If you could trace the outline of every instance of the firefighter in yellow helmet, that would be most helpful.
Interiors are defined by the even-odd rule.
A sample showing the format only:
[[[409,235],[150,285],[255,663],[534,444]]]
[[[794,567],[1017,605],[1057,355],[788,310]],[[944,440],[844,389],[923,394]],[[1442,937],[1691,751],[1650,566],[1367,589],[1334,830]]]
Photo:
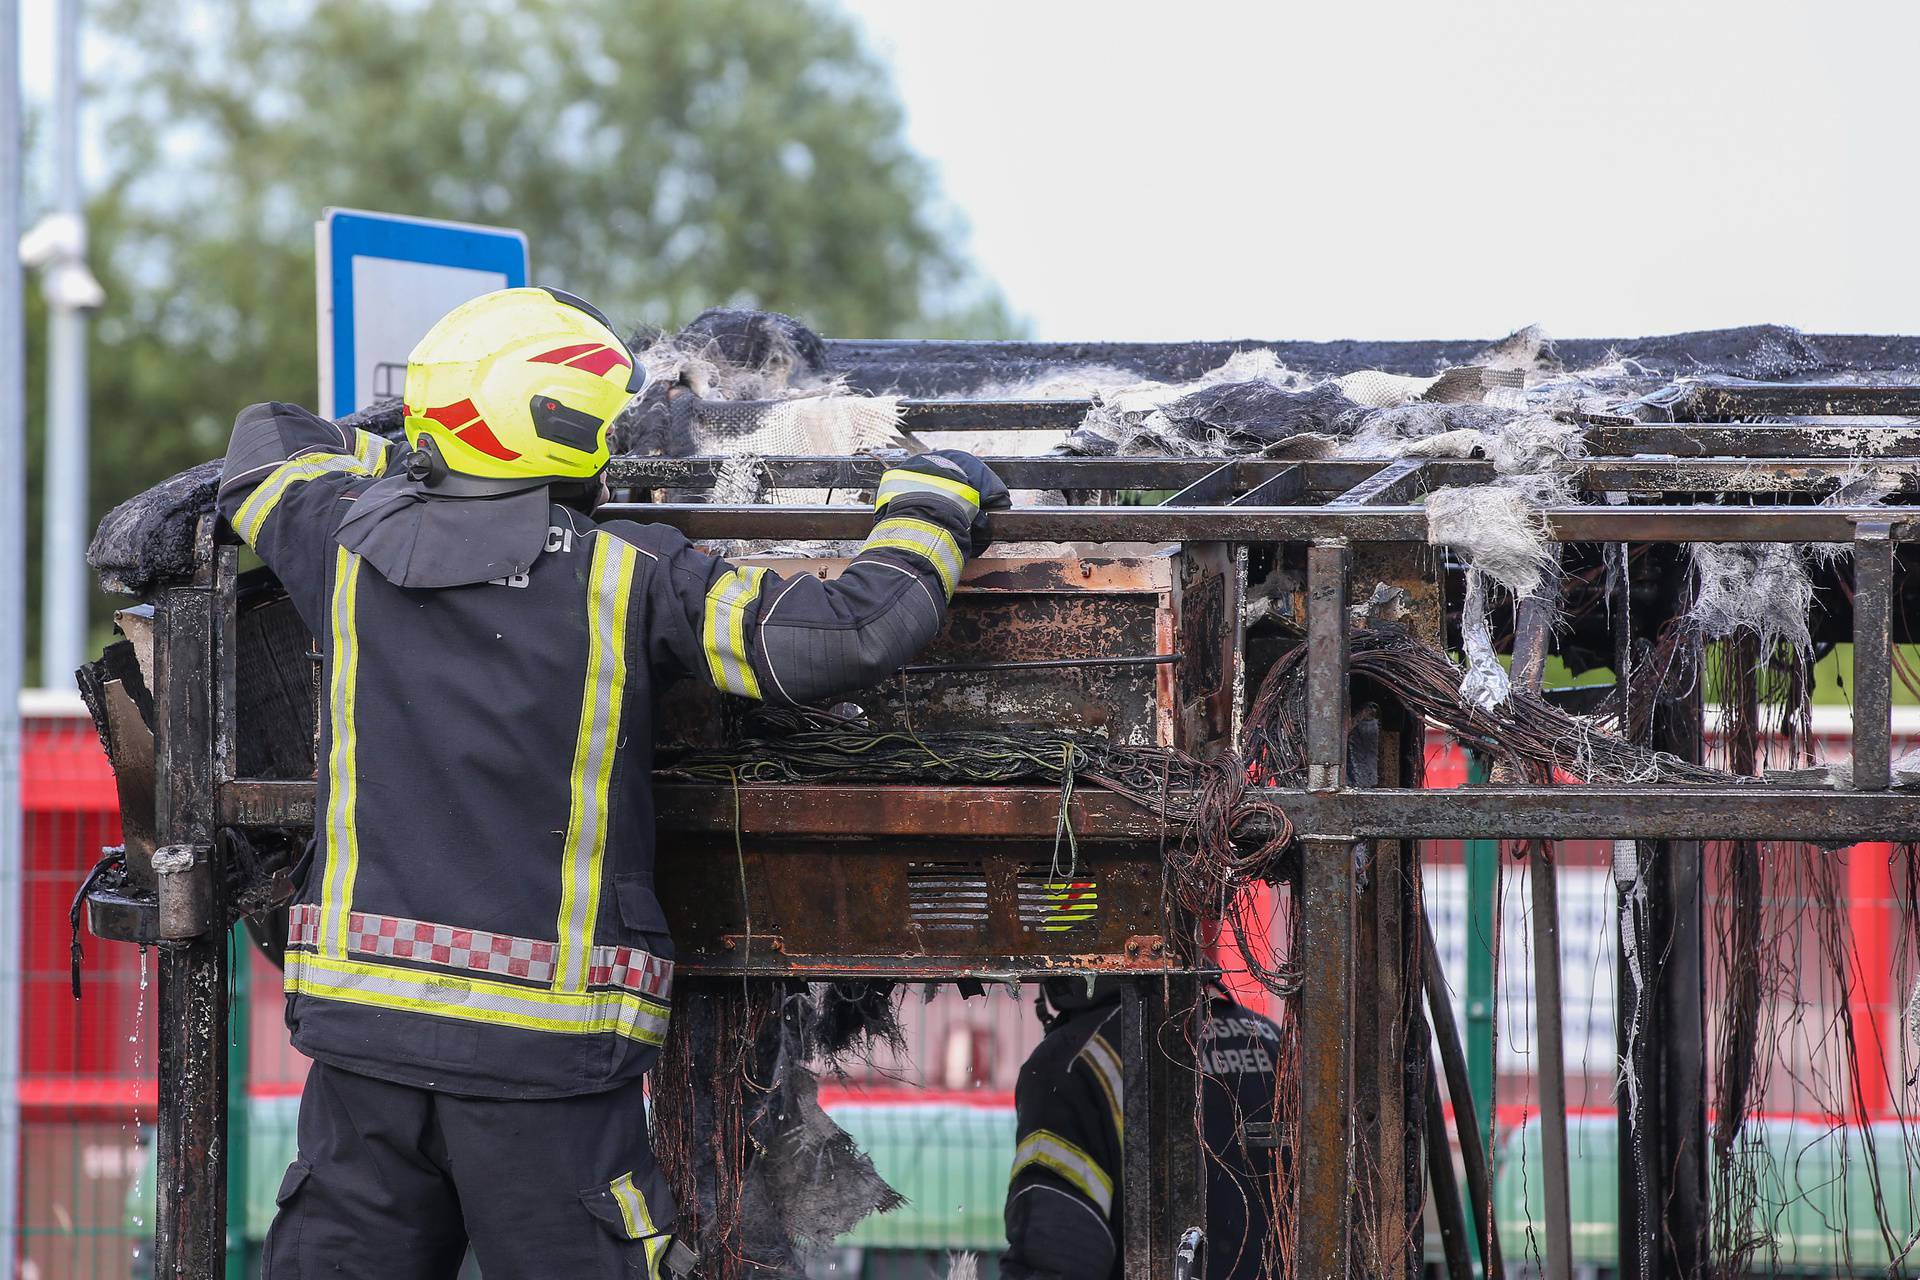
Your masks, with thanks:
[[[1006,504],[1005,487],[973,457],[955,452],[921,455],[884,475],[865,548],[836,582],[728,564],[661,526],[596,517],[611,423],[645,382],[631,354],[601,315],[569,294],[532,288],[489,293],[449,313],[417,346],[408,365],[405,450],[285,404],[254,405],[238,417],[218,493],[222,513],[284,583],[325,657],[315,841],[292,910],[285,983],[294,1044],[314,1060],[300,1109],[298,1157],[286,1173],[266,1249],[267,1276],[453,1277],[470,1245],[488,1279],[649,1275],[684,1270],[690,1255],[671,1241],[677,1211],[650,1152],[641,1084],[669,1021],[674,950],[654,888],[650,731],[657,692],[686,676],[746,698],[806,703],[879,681],[936,634],[965,558],[983,542],[982,510]]]

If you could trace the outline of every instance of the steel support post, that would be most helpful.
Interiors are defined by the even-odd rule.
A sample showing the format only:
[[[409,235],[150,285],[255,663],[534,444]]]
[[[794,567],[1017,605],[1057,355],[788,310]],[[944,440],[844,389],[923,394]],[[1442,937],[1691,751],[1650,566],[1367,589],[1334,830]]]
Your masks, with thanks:
[[[1529,844],[1529,879],[1531,884],[1536,1042],[1541,1113],[1547,1280],[1571,1280],[1572,1261],[1568,1142],[1557,887],[1551,843],[1535,840]],[[1550,567],[1539,587],[1518,604],[1512,670],[1515,698],[1541,698],[1552,623],[1560,595],[1557,563]],[[1542,769],[1535,781],[1548,784],[1552,779]]]
[[[1206,1223],[1205,1160],[1201,1139],[1201,1078],[1194,1066],[1199,1042],[1200,980],[1191,973],[1129,981],[1123,1000],[1124,1100],[1127,1140],[1124,1144],[1121,1194],[1124,1220],[1123,1273],[1127,1280],[1163,1280],[1174,1273],[1174,1260],[1183,1232]]]
[[[1655,1233],[1666,1180],[1655,1151],[1648,1147],[1648,1117],[1655,1078],[1653,1037],[1652,960],[1648,950],[1653,933],[1652,876],[1648,864],[1658,846],[1652,842],[1621,840],[1614,844],[1615,879],[1618,896],[1616,922],[1616,1044],[1621,1076],[1616,1092],[1618,1121],[1619,1273],[1623,1280],[1654,1280],[1660,1274]]]
[[[73,254],[84,264],[85,213],[80,180],[80,0],[54,0],[55,44],[51,146],[54,181],[52,217],[67,220],[77,241],[40,263],[47,308],[46,430],[44,434],[40,684],[66,684],[85,656],[87,574],[84,557],[88,534],[87,311],[72,297]]]
[[[1891,637],[1894,553],[1888,522],[1862,522],[1856,526],[1854,546],[1852,779],[1855,789],[1885,790],[1890,786],[1891,728]]]
[[[1306,977],[1299,1002],[1301,1059],[1298,1186],[1299,1192],[1297,1275],[1306,1280],[1348,1280],[1352,1272],[1352,1207],[1355,1166],[1352,1126],[1354,934],[1355,912],[1354,843],[1337,839],[1302,840],[1302,898],[1299,937]]]
[[[1420,1229],[1425,1184],[1423,1146],[1429,1037],[1419,1011],[1421,950],[1419,944],[1416,847],[1412,841],[1383,838],[1355,845],[1352,1105],[1356,1179],[1353,1267],[1368,1276],[1412,1278],[1423,1264],[1424,1234]],[[1360,684],[1356,691],[1348,763],[1351,787],[1402,786],[1419,774],[1421,725],[1400,712],[1389,690]]]
[[[1633,964],[1623,946],[1620,969],[1622,1058],[1634,1084],[1621,1090],[1621,1280],[1694,1280],[1707,1274],[1709,1226],[1706,1082],[1704,871],[1702,845],[1697,839],[1637,843],[1637,891],[1623,904],[1622,927],[1635,929]],[[1702,708],[1698,678],[1688,678],[1685,693],[1671,697],[1655,710],[1654,745],[1693,762],[1703,756]],[[1635,990],[1631,969],[1639,969],[1645,985]],[[1697,674],[1701,657],[1696,651],[1687,659]]]
[[[1476,1097],[1470,1079],[1471,1071],[1447,995],[1444,973],[1429,922],[1423,918],[1423,976],[1429,1013],[1439,1053],[1438,1068],[1444,1070],[1454,1109],[1455,1129],[1461,1150],[1466,1195],[1473,1225],[1472,1241],[1476,1272],[1496,1280],[1504,1280],[1504,1270],[1498,1238],[1493,1225],[1492,1182]],[[1428,1144],[1446,1141],[1445,1129],[1429,1130]]]
[[[1478,1143],[1483,1156],[1491,1151],[1494,1135],[1495,1079],[1495,1003],[1494,944],[1498,934],[1499,842],[1493,839],[1476,839],[1463,842],[1466,889],[1466,966],[1464,1007],[1468,1096],[1479,1117]],[[1482,752],[1469,752],[1468,783],[1484,785],[1490,778],[1489,760]],[[1461,1095],[1449,1085],[1458,1111]]]
[[[24,662],[27,493],[22,275],[18,252],[24,143],[19,47],[19,7],[16,0],[0,0],[0,1280],[14,1280],[19,1258],[20,1155],[20,1070],[22,1062],[24,843],[20,790],[20,696]]]
[[[212,765],[213,612],[211,602],[210,537],[203,533],[196,581],[162,590],[156,611],[157,811],[162,852],[176,853],[180,870],[163,874],[160,894],[163,937],[172,918],[179,936],[159,946],[158,1053],[158,1122],[154,1258],[156,1276],[214,1280],[225,1272],[228,1147],[226,1142],[228,988],[229,966],[224,904],[211,848],[215,807]],[[201,927],[188,933],[192,916]]]
[[[1342,838],[1302,840],[1300,946],[1311,962],[1300,1000],[1302,1078],[1299,1147],[1298,1275],[1307,1280],[1348,1280],[1353,1267],[1354,1133],[1352,1128],[1356,896],[1354,843]],[[1310,788],[1335,790],[1344,783],[1349,715],[1347,613],[1349,548],[1338,542],[1313,545],[1308,554],[1308,722],[1306,730]]]
[[[1436,1076],[1437,1066],[1426,1073],[1424,1093],[1427,1166],[1448,1280],[1471,1280],[1475,1273],[1460,1190],[1447,1137],[1447,1128]]]
[[[251,1118],[248,1103],[250,1072],[250,1003],[252,944],[245,925],[237,922],[225,932],[232,968],[230,1026],[226,1047],[227,1073],[226,1101],[227,1131],[227,1212],[225,1280],[248,1280],[248,1196]]]
[[[1542,1126],[1547,1254],[1546,1280],[1571,1280],[1572,1264],[1568,1142],[1557,887],[1551,844],[1537,841],[1530,843],[1529,873],[1532,899],[1536,1021],[1536,1055]]]

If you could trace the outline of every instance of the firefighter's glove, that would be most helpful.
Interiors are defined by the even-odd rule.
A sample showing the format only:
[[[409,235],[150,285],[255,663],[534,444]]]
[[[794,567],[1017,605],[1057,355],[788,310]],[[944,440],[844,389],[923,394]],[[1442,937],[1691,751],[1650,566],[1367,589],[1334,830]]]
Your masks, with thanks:
[[[876,496],[876,506],[886,508],[894,497],[913,502],[949,496],[965,509],[970,539],[969,556],[977,556],[992,543],[986,516],[989,511],[1004,510],[1012,505],[1006,485],[981,461],[966,451],[945,449],[919,455],[890,469]]]

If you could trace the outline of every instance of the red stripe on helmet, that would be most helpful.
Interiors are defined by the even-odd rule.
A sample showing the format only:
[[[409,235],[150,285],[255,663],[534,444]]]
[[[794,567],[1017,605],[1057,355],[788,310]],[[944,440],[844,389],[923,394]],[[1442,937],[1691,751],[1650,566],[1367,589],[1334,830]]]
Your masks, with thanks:
[[[625,356],[610,347],[600,346],[567,362],[568,366],[579,369],[597,376],[606,374],[613,367],[631,368],[631,363]]]
[[[421,415],[450,430],[456,438],[479,451],[503,461],[514,461],[523,455],[504,445],[492,431],[469,398],[446,406],[424,410]]]
[[[581,356],[593,351],[605,349],[602,344],[589,342],[559,348],[531,357],[530,362],[539,363],[566,364]]]
[[[511,450],[498,440],[485,421],[476,419],[471,425],[456,431],[455,435],[465,443],[479,451],[504,461],[514,461],[522,456],[519,452]]]
[[[428,418],[451,430],[455,431],[480,417],[479,411],[469,398],[449,405],[423,410],[421,416]]]

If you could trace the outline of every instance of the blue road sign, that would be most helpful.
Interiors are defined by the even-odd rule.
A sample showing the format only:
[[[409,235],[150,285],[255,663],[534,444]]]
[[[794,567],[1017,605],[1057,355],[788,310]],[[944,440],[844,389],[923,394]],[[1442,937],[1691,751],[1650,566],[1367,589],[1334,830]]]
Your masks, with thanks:
[[[329,207],[316,225],[319,368],[322,411],[336,418],[401,392],[408,353],[436,320],[461,303],[488,291],[528,284],[528,244],[525,234],[516,230]]]

